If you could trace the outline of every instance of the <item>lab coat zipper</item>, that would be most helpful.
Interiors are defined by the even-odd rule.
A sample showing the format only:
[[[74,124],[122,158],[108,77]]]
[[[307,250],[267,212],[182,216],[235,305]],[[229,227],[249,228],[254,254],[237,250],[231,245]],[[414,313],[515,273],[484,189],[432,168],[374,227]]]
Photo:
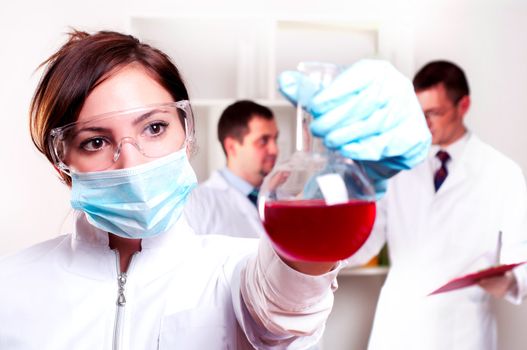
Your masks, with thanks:
[[[117,306],[116,313],[114,328],[113,346],[113,350],[121,350],[121,342],[123,323],[124,314],[126,302],[125,291],[125,286],[127,281],[128,273],[131,268],[133,259],[136,253],[131,256],[129,265],[127,271],[123,272],[120,272],[120,258],[118,250],[115,249],[114,251],[116,255],[117,267],[117,272],[118,294],[116,305]]]

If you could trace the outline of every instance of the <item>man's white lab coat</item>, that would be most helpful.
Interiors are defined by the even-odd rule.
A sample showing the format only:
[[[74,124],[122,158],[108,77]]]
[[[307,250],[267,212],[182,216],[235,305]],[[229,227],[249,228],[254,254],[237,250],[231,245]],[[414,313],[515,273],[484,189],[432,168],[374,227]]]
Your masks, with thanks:
[[[118,272],[118,255],[108,247],[108,235],[90,225],[81,213],[77,219],[75,233],[38,244],[12,256],[0,260],[0,349],[77,350],[110,349],[183,349],[187,350],[220,349],[247,349],[250,341],[257,349],[299,349],[317,342],[323,330],[325,321],[332,307],[334,280],[338,269],[321,276],[308,276],[293,270],[283,263],[265,241],[236,238],[214,235],[196,236],[183,218],[179,220],[169,232],[159,236],[142,240],[142,250],[133,256],[126,277]]]
[[[435,194],[433,184],[433,173],[429,162],[424,162],[411,171],[400,173],[390,182],[386,196],[378,206],[378,215],[373,234],[357,255],[350,259],[351,264],[366,261],[387,240],[390,252],[391,266],[378,302],[369,349],[374,350],[394,349],[445,350],[487,350],[496,349],[495,319],[490,309],[490,296],[477,286],[438,295],[426,296],[431,292],[454,277],[478,270],[494,263],[499,230],[503,231],[503,243],[502,262],[513,262],[527,260],[526,244],[527,238],[527,193],[523,174],[517,165],[472,135],[468,140],[456,166],[449,170],[449,174],[439,191]],[[519,267],[514,272],[520,289],[507,298],[513,302],[520,302],[527,292],[526,267]]]
[[[246,196],[229,184],[219,171],[214,171],[208,180],[193,190],[185,207],[184,212],[191,227],[195,230],[197,234],[219,234],[240,237],[260,237],[264,235],[265,231],[260,219],[256,208],[249,200]]]

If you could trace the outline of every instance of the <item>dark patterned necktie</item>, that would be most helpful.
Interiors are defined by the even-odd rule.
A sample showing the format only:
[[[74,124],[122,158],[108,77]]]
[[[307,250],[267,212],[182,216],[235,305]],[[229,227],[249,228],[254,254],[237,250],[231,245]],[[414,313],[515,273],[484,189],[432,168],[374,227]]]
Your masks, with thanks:
[[[437,192],[445,180],[448,174],[448,170],[447,169],[446,164],[450,159],[450,157],[448,153],[444,151],[441,150],[437,152],[436,157],[440,160],[441,164],[440,168],[437,170],[434,176],[434,183],[435,191]]]
[[[253,189],[247,196],[250,201],[256,206],[257,206],[258,193],[259,193],[258,189]]]

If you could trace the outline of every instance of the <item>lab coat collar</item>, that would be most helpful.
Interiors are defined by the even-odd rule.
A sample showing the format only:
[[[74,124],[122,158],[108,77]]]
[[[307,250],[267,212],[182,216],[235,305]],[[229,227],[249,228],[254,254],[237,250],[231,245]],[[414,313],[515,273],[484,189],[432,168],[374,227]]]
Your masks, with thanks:
[[[478,170],[473,168],[481,163],[479,158],[481,157],[480,152],[477,151],[482,143],[477,136],[467,132],[465,136],[457,142],[451,145],[447,149],[448,152],[453,151],[454,153],[452,165],[449,169],[449,174],[443,185],[439,190],[436,195],[439,196],[449,192],[450,189],[459,185],[473,176],[477,176]]]
[[[226,191],[230,188],[229,184],[226,180],[221,174],[218,170],[217,170],[212,173],[210,177],[207,181],[207,185],[213,188],[221,190]]]
[[[140,276],[140,280],[146,283],[173,269],[179,264],[188,259],[189,252],[194,250],[189,247],[198,243],[194,233],[182,215],[169,231],[160,235],[143,239],[141,251],[135,254],[130,265],[133,269],[130,273]],[[95,227],[88,222],[84,213],[76,212],[75,230],[72,236],[71,245],[71,254],[68,259],[67,266],[72,272],[98,279],[105,279],[117,276],[117,254],[109,248],[108,233]]]
[[[229,168],[226,167],[218,171],[218,172],[225,180],[231,186],[239,191],[246,196],[250,194],[255,188],[248,182],[242,178],[233,173]]]
[[[472,133],[468,130],[462,137],[453,143],[445,147],[441,147],[438,145],[431,145],[429,153],[429,157],[435,157],[439,150],[443,150],[447,152],[450,156],[452,162],[456,161],[460,158],[463,153],[468,142],[472,138]]]
[[[73,245],[74,247],[79,244],[86,244],[96,246],[109,247],[109,240],[108,233],[96,227],[89,223],[85,214],[81,211],[75,211],[75,230],[73,234]],[[192,230],[188,225],[183,215],[176,222],[170,230],[165,233],[155,236],[142,239],[142,249],[154,249],[163,247],[175,240],[175,236],[183,236],[177,238],[184,238],[192,236]],[[181,231],[176,234],[174,232],[176,231]]]
[[[207,181],[206,185],[217,190],[221,190],[227,192],[232,191],[224,194],[227,196],[235,196],[240,204],[239,209],[244,215],[253,216],[255,215],[258,216],[258,213],[255,207],[250,201],[247,197],[247,195],[250,191],[246,194],[242,192],[237,188],[228,182],[228,180],[223,176],[219,170],[213,172]]]

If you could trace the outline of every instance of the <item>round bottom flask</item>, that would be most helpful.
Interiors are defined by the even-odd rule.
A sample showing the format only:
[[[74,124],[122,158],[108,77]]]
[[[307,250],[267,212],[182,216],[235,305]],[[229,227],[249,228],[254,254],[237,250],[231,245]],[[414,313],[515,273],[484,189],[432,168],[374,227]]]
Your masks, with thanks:
[[[303,111],[303,107],[300,102],[297,107],[297,151],[287,160],[277,165],[261,186],[258,203],[259,213],[268,236],[276,250],[287,259],[299,261],[324,262],[342,260],[351,256],[365,243],[371,232],[376,214],[375,193],[372,185],[360,166],[353,161],[325,148],[320,139],[311,137],[308,126],[312,117]],[[300,63],[298,69],[306,78],[306,82],[318,88],[311,89],[313,94],[329,83],[338,73],[338,67],[329,63]]]

